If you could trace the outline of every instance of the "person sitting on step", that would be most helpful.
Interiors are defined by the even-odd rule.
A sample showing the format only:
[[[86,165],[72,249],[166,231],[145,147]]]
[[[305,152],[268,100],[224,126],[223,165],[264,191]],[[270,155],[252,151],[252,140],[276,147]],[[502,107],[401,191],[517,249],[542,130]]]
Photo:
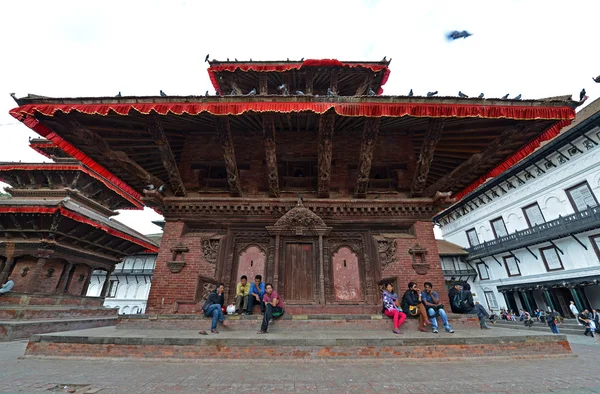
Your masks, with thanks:
[[[404,293],[401,304],[404,311],[410,316],[419,318],[419,331],[427,332],[424,326],[432,324],[427,317],[427,313],[424,306],[422,302],[421,294],[420,290],[415,282],[409,282],[408,286],[408,290]]]
[[[236,296],[235,300],[236,304],[236,313],[239,315],[242,311],[246,312],[248,308],[248,301],[250,288],[250,284],[248,283],[246,275],[242,275],[239,282],[236,287]]]
[[[440,302],[438,294],[432,290],[433,286],[431,282],[424,282],[424,290],[421,294],[421,298],[431,322],[432,326],[433,333],[438,333],[438,324],[436,314],[441,318],[444,326],[445,331],[449,333],[455,333],[448,321],[447,315],[444,309],[444,305]]]
[[[456,313],[472,314],[476,314],[479,320],[481,329],[489,329],[486,323],[486,319],[489,319],[489,314],[481,304],[474,302],[472,294],[470,285],[467,283],[463,283],[461,293],[457,295],[455,294],[451,301],[453,305],[452,311]]]
[[[13,280],[8,280],[0,289],[0,296],[7,293],[11,292],[13,287],[14,287],[14,283]]]
[[[224,285],[222,283],[217,286],[217,288],[210,293],[202,308],[203,312],[206,317],[212,317],[211,328],[211,333],[218,334],[217,328],[217,324],[219,321],[222,323],[223,327],[227,327],[227,323],[225,321],[225,317],[223,313],[224,297],[223,293],[224,289]],[[203,335],[208,335],[206,331],[203,330],[199,333]]]
[[[396,334],[400,334],[400,326],[404,323],[406,319],[406,315],[400,307],[400,303],[391,283],[384,283],[384,290],[382,295],[383,303],[383,313],[387,316],[393,318],[394,322],[394,327],[393,332]]]
[[[261,313],[264,314],[265,312],[265,305],[263,299],[265,292],[265,284],[262,280],[262,275],[256,275],[253,282],[250,287],[248,299],[248,315],[253,315],[253,308],[256,303],[260,303]]]
[[[258,334],[266,334],[268,331],[268,325],[273,323],[273,318],[279,317],[284,314],[284,309],[285,305],[283,300],[279,294],[273,289],[273,285],[271,283],[267,283],[265,287],[265,293],[263,299],[265,306],[265,311],[262,322],[260,332],[259,330]]]

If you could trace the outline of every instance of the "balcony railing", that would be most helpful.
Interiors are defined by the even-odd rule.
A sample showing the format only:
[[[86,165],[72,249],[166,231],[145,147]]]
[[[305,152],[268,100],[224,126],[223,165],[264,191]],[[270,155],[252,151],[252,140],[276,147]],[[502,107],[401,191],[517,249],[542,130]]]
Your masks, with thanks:
[[[139,269],[135,268],[137,269],[114,269],[116,270],[112,273],[113,277],[115,275],[151,275],[154,273],[154,269]],[[105,276],[107,272],[103,271],[95,271],[94,270],[93,275]]]
[[[484,257],[522,248],[557,239],[597,228],[600,228],[600,207],[596,206],[583,211],[528,228],[472,247],[467,249],[469,253],[468,260],[471,261]]]
[[[458,270],[454,269],[443,269],[443,272],[444,276],[458,277],[473,276],[477,276],[478,274],[476,270],[474,269],[462,269]]]

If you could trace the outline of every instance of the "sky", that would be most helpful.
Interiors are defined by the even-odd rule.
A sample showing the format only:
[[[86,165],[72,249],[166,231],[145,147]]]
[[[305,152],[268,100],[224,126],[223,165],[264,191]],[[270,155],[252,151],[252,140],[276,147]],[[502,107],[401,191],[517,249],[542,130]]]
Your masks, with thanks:
[[[182,0],[160,1],[91,0],[85,1],[20,1],[0,1],[0,161],[40,162],[49,160],[28,147],[28,138],[37,135],[7,114],[16,104],[8,94],[15,92],[18,98],[29,93],[57,97],[133,95],[157,95],[160,89],[171,95],[202,95],[206,90],[213,91],[206,70],[205,56],[219,60],[231,59],[276,60],[308,58],[336,58],[340,60],[369,60],[392,59],[390,79],[384,87],[384,94],[405,95],[411,88],[417,96],[436,90],[442,95],[457,95],[458,91],[474,96],[482,92],[488,97],[520,94],[526,99],[572,94],[577,100],[582,87],[587,90],[591,102],[600,96],[600,86],[590,78],[600,74],[597,19],[600,14],[600,1],[529,0],[467,1],[334,0],[272,1],[202,1]],[[162,218],[149,208],[142,211],[123,211],[115,218],[143,233],[155,233],[161,230],[150,221]],[[474,36],[453,42],[445,41],[445,33],[455,30],[469,30]]]

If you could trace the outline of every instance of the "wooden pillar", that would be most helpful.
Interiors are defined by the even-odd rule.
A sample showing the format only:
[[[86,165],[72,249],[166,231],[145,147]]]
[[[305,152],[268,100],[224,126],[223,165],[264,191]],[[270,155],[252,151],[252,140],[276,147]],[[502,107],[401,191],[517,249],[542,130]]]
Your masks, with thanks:
[[[319,284],[320,288],[319,301],[321,305],[325,305],[325,293],[324,270],[324,260],[323,239],[323,235],[319,233]]]
[[[412,196],[420,195],[425,187],[427,181],[430,168],[432,161],[433,161],[435,148],[441,137],[444,124],[444,119],[434,118],[435,119],[430,119],[428,127],[423,140],[411,189]]]
[[[278,271],[280,255],[280,236],[278,233],[275,237],[275,246],[274,267],[274,272],[273,281],[278,290],[279,288],[278,275]]]
[[[80,296],[86,296],[89,286],[92,274],[94,269],[92,268],[94,267],[89,266],[88,269],[87,276],[86,278],[80,294]]]
[[[186,190],[179,171],[175,157],[172,151],[163,127],[157,116],[153,116],[148,122],[148,129],[150,132],[152,138],[158,149],[163,166],[167,173],[172,191],[175,196],[186,196]],[[156,185],[158,188],[160,185]]]
[[[264,95],[268,95],[268,89],[267,78],[267,74],[265,73],[259,73],[259,95],[263,96]]]
[[[38,260],[36,265],[30,277],[27,288],[27,293],[31,293],[35,292],[42,269],[46,262],[48,258],[49,258],[53,251],[40,249],[37,254]]]
[[[0,285],[6,283],[10,274],[11,273],[15,263],[15,260],[12,256],[11,258],[7,258],[6,263],[5,261],[4,266],[0,274]]]
[[[103,284],[102,291],[101,289],[100,297],[106,297],[107,294],[106,294],[109,289],[110,280],[110,276],[112,272],[112,271],[107,270],[106,273],[105,280]]]
[[[331,168],[332,156],[332,139],[334,131],[335,117],[335,113],[328,113],[320,116],[319,120],[318,133],[318,197],[323,198],[328,198],[330,194]]]
[[[229,119],[225,116],[216,116],[217,124],[218,137],[223,149],[223,155],[226,166],[227,178],[230,194],[235,197],[238,197],[242,195],[241,185],[238,171],[233,143],[230,128]]]
[[[305,94],[308,95],[313,95],[313,89],[314,73],[312,72],[306,72],[305,76],[306,76]]]
[[[571,286],[570,285],[569,290],[573,298],[578,311],[582,312],[585,308],[575,288],[576,287]]]
[[[379,130],[380,118],[366,118],[365,122],[360,154],[358,173],[357,184],[355,191],[355,198],[366,198],[374,149]]]
[[[279,184],[279,179],[277,161],[275,135],[275,123],[273,114],[268,114],[263,117],[263,125],[264,145],[266,157],[266,162],[268,175],[269,195],[272,197],[279,197],[280,193]]]
[[[57,294],[65,294],[66,290],[68,287],[74,266],[73,264],[69,262],[64,266],[62,274],[56,289],[55,292]]]

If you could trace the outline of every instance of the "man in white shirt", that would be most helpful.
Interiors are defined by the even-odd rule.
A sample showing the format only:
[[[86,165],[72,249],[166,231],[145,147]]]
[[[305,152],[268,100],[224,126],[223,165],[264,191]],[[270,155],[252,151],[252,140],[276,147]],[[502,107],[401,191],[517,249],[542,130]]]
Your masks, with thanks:
[[[576,322],[577,320],[578,325],[582,326],[583,325],[580,321],[578,317],[579,317],[579,312],[576,306],[575,305],[574,301],[571,301],[569,307],[572,313],[575,317]]]

